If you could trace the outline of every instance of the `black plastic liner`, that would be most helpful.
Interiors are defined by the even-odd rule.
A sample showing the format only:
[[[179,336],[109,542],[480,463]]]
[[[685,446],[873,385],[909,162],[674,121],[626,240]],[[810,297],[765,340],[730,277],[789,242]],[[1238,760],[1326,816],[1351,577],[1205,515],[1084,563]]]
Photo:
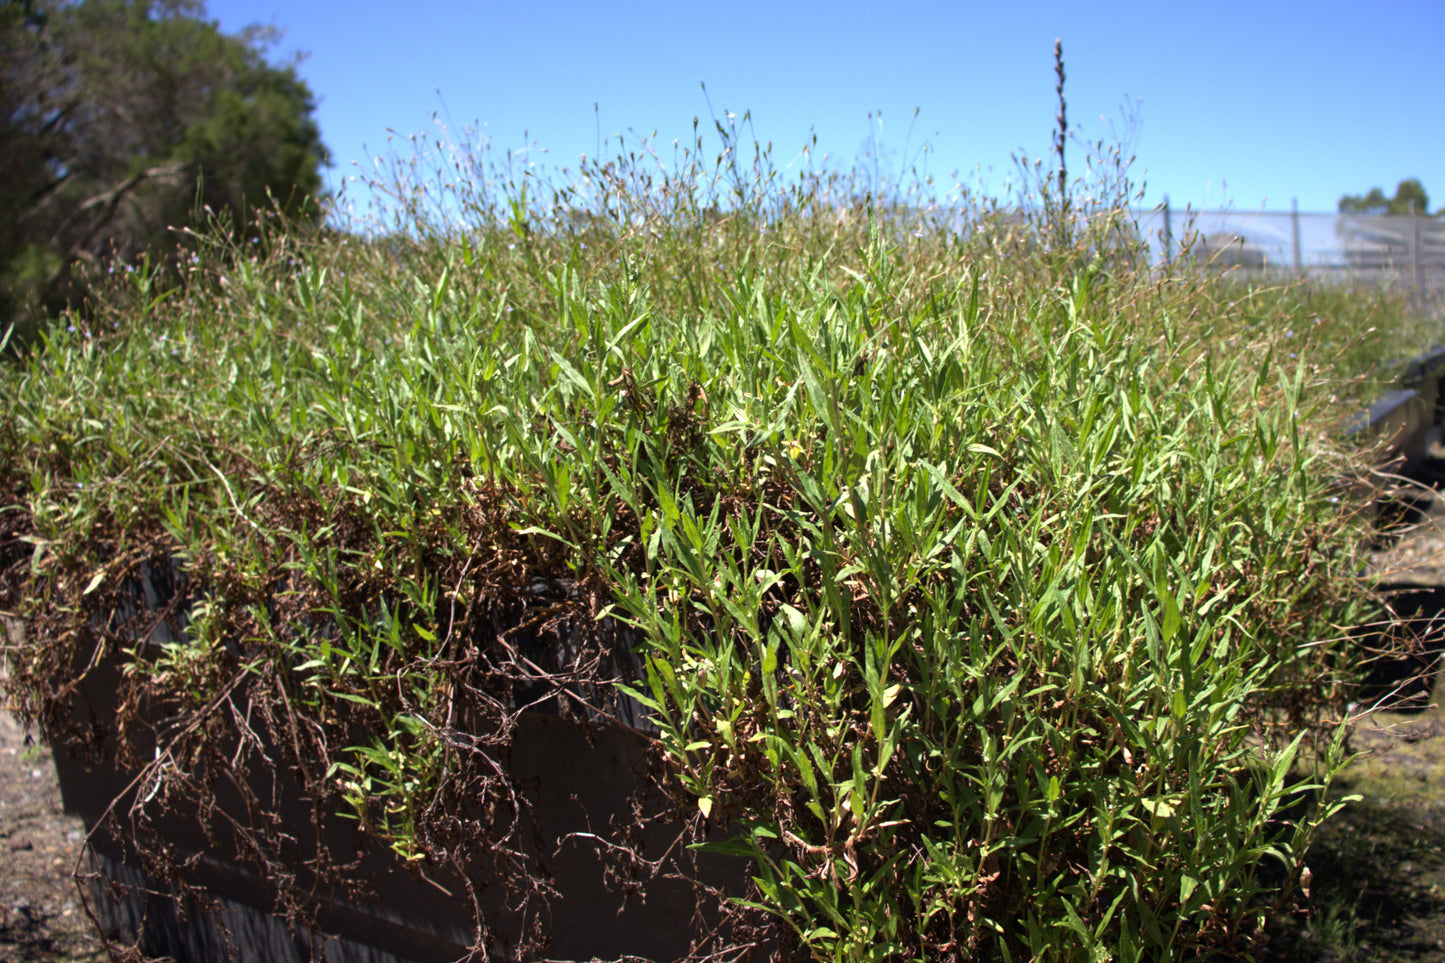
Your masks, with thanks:
[[[99,920],[114,936],[151,954],[186,963],[334,960],[374,963],[439,963],[465,958],[475,941],[474,906],[465,881],[443,864],[421,871],[365,835],[354,820],[326,816],[318,838],[311,801],[286,771],[266,773],[265,797],[282,799],[282,834],[297,841],[296,883],[306,889],[317,928],[295,931],[276,915],[277,886],[234,849],[234,840],[214,827],[223,820],[196,818],[195,802],[172,804],[145,825],[187,858],[181,886],[147,876],[125,814],[148,804],[136,771],[114,764],[118,694],[122,690],[120,661],[112,656],[90,670],[71,696],[72,733],[91,733],[90,739],[55,744],[56,763],[66,808],[82,816],[91,832],[92,864],[102,877],[93,894]],[[528,930],[546,935],[545,960],[683,960],[721,923],[718,894],[745,895],[750,865],[746,860],[689,851],[680,822],[657,819],[635,822],[636,804],[658,790],[650,781],[643,707],[611,688],[606,710],[589,721],[563,718],[546,699],[518,718],[503,762],[527,809],[522,842],[545,870],[553,896],[521,913],[506,900],[504,874],[481,854],[466,862],[466,872],[494,939],[482,959],[520,959],[513,950]],[[173,641],[184,617],[154,618],[181,586],[171,574],[142,567],[134,583],[134,607],[114,614],[109,627],[134,626],[155,645]],[[305,874],[305,857],[319,845],[340,862],[357,859],[367,899]],[[619,875],[615,827],[632,825],[625,845],[659,868],[640,879]],[[523,642],[538,659],[567,640],[540,636]],[[239,798],[210,801],[223,813],[244,820]],[[630,725],[604,724],[599,719],[621,717]]]

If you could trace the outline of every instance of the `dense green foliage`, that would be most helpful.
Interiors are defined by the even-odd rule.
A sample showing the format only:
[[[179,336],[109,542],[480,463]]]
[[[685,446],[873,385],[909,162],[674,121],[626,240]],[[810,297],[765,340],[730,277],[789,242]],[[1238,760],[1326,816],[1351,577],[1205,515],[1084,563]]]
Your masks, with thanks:
[[[223,35],[195,0],[7,0],[0,8],[0,165],[7,186],[0,201],[0,323],[35,322],[42,314],[83,302],[96,273],[114,264],[136,265],[146,253],[161,262],[170,258],[180,240],[175,230],[216,216],[237,229],[249,225],[259,212],[277,206],[291,221],[319,220],[320,169],[328,156],[313,118],[314,98],[291,66],[275,66],[265,60],[266,32]]]
[[[630,692],[646,705],[667,764],[658,784],[700,841],[712,825],[754,863],[751,902],[804,954],[819,959],[1152,959],[1240,951],[1296,895],[1306,843],[1327,812],[1302,802],[1342,764],[1336,728],[1351,668],[1341,635],[1356,597],[1354,535],[1335,480],[1350,464],[1331,443],[1337,354],[1358,338],[1351,318],[1291,292],[1235,288],[1206,276],[1156,276],[1131,254],[1107,209],[1089,210],[1091,230],[979,216],[965,239],[916,210],[830,201],[822,181],[785,193],[738,173],[718,204],[618,165],[590,170],[596,204],[541,214],[519,190],[468,198],[471,228],[396,234],[383,241],[269,238],[266,257],[205,248],[184,292],[158,300],[140,274],[106,300],[125,321],[106,337],[58,333],[4,384],[0,447],[8,608],[26,618],[28,642],[11,650],[14,696],[62,739],[68,722],[56,695],[109,651],[127,662],[122,725],[136,732],[163,718],[149,770],[161,801],[199,797],[220,773],[283,765],[325,810],[345,811],[422,867],[504,852],[520,877],[542,872],[511,836],[521,814],[501,762],[514,713],[544,700],[577,719],[617,710]],[[181,565],[183,640],[159,646],[105,627],[133,593],[136,571]],[[522,620],[568,641],[550,663],[520,643]],[[277,857],[262,823],[252,841],[258,862]],[[461,802],[494,813],[487,825],[459,819]],[[518,608],[541,584],[542,613]]]

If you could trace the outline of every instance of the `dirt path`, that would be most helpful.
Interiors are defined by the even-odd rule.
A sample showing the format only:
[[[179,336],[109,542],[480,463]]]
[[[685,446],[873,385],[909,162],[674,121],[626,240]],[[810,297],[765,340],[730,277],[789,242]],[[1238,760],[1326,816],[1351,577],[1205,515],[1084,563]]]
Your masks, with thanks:
[[[1296,959],[1336,961],[1415,961],[1445,963],[1445,707],[1445,681],[1438,669],[1432,684],[1421,688],[1420,708],[1406,712],[1377,711],[1361,714],[1350,736],[1349,747],[1355,754],[1335,790],[1339,795],[1360,797],[1325,827],[1308,860],[1315,882],[1310,918],[1301,924],[1310,937]],[[1413,525],[1395,544],[1373,556],[1371,573],[1396,586],[1415,586],[1429,597],[1416,617],[1428,617],[1445,599],[1445,495],[1437,494],[1423,503],[1424,514],[1410,519]],[[1445,632],[1438,623],[1431,634],[1436,658],[1445,642]]]
[[[8,713],[0,709],[0,866],[0,963],[31,963],[35,961],[62,961],[68,963],[102,960],[105,956],[78,899],[71,873],[82,842],[83,828],[79,819],[63,813],[53,761],[47,747],[28,743],[25,732]]]

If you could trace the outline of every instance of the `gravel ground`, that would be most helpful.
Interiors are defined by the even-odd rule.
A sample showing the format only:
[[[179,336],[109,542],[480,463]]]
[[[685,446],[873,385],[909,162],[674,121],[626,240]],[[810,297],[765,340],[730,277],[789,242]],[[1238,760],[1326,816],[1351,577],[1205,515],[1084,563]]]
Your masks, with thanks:
[[[24,730],[8,713],[0,710],[0,865],[0,963],[30,963],[34,961],[62,961],[66,963],[101,960],[107,958],[79,901],[73,873],[84,836],[80,820],[63,812],[54,765],[47,747],[29,741]]]

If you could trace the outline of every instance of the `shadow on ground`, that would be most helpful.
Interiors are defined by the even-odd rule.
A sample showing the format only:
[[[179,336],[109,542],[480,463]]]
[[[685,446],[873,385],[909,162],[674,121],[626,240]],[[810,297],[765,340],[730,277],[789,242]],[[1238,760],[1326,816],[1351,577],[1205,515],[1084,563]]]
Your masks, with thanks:
[[[1307,860],[1314,878],[1307,906],[1293,916],[1276,922],[1265,960],[1291,963],[1309,961],[1445,961],[1445,807],[1366,798],[1351,804],[1346,811],[1324,827]],[[1343,796],[1358,791],[1354,784],[1338,787]]]

